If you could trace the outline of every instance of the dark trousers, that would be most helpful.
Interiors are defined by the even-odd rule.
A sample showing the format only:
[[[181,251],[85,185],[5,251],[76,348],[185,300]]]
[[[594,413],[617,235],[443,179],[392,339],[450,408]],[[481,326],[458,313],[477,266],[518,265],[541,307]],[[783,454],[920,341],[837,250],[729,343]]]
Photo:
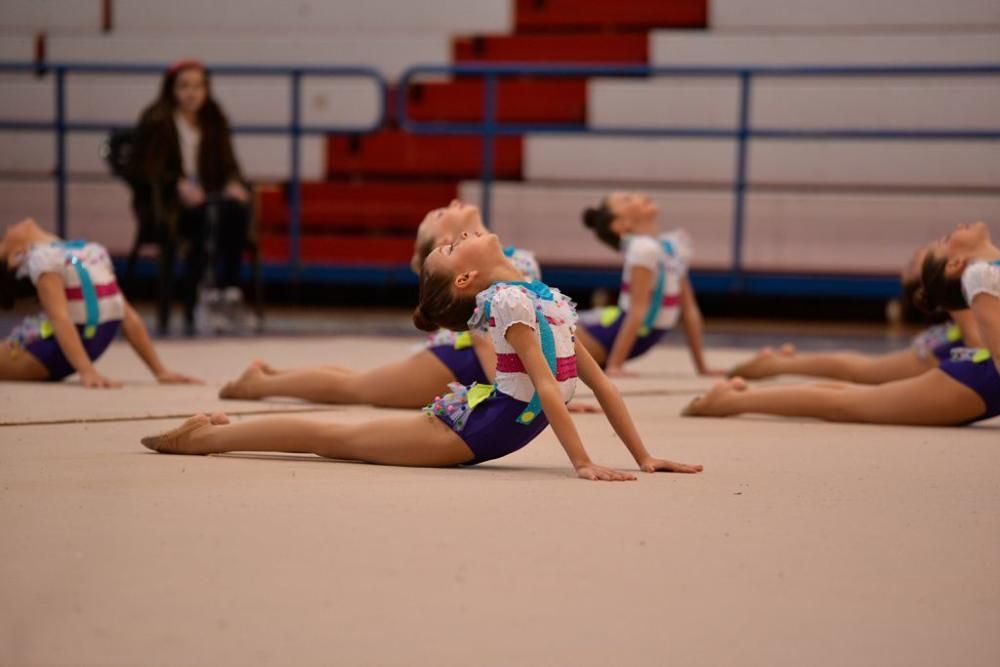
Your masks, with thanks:
[[[249,222],[249,211],[247,206],[232,199],[221,199],[200,206],[183,210],[178,221],[179,236],[188,246],[186,266],[180,285],[186,323],[192,325],[194,318],[194,309],[197,302],[199,286],[211,259],[215,287],[222,288],[239,285],[242,255],[246,245]]]

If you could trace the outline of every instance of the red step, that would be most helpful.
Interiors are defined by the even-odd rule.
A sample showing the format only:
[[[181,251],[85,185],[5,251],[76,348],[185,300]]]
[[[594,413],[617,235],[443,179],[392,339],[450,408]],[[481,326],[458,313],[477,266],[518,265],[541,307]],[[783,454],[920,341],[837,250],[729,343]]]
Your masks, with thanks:
[[[426,213],[432,209],[446,205],[457,196],[457,183],[377,182],[324,182],[303,184],[301,191],[301,223],[305,231],[338,229],[343,230],[397,230],[412,234]],[[274,231],[286,229],[289,220],[287,194],[285,187],[271,186],[258,189],[257,208],[258,224],[261,228]]]
[[[612,2],[608,0],[516,0],[516,32],[566,30],[648,30],[656,28],[703,28],[707,26],[708,11],[707,0],[630,0],[626,2]]]
[[[453,60],[460,63],[492,61],[509,62],[530,62],[644,64],[648,62],[648,39],[645,33],[621,33],[617,34],[535,34],[504,36],[482,36],[457,38],[453,43]]]
[[[395,130],[384,130],[370,135],[338,136],[329,137],[327,145],[327,177],[359,176],[414,177],[418,178],[441,177],[461,179],[479,177],[482,159],[482,140],[474,136],[415,135]],[[522,142],[520,137],[501,137],[494,141],[494,173],[497,178],[517,179],[521,176]]]
[[[538,79],[501,79],[497,88],[496,118],[503,122],[546,122],[585,123],[587,91],[585,79]],[[476,77],[444,83],[420,83],[409,87],[408,112],[410,119],[420,121],[447,121],[468,122],[482,120],[484,82]]]
[[[376,264],[391,265],[408,264],[413,252],[413,237],[332,235],[315,235],[305,234],[300,237],[300,250],[301,260],[306,263],[330,263],[354,265],[365,265]],[[278,233],[264,232],[259,235],[259,244],[261,257],[264,261],[285,262],[289,261],[289,243],[287,235]]]

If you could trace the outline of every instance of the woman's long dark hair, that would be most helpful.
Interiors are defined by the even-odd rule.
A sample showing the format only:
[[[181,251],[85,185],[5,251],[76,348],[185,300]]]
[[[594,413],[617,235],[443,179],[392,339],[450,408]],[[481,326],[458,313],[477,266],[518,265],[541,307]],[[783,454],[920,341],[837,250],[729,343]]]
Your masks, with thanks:
[[[138,167],[146,180],[153,181],[159,180],[169,167],[168,160],[173,161],[179,160],[176,130],[174,126],[174,114],[177,105],[174,96],[174,89],[177,79],[183,72],[193,69],[199,70],[204,77],[206,93],[205,100],[198,113],[198,122],[201,135],[198,158],[198,175],[204,188],[210,192],[221,190],[238,169],[231,142],[231,133],[228,119],[211,94],[210,76],[207,70],[198,61],[181,61],[166,71],[162,79],[158,98],[144,110],[140,118],[140,128],[154,128],[153,132],[143,138]]]

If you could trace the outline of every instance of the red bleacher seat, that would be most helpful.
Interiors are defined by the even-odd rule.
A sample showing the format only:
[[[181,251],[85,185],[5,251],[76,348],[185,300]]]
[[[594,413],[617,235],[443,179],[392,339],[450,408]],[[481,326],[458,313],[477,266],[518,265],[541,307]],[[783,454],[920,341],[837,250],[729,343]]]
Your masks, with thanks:
[[[657,28],[704,28],[707,24],[707,0],[631,0],[627,2],[611,2],[607,0],[516,0],[516,28],[517,32],[584,30],[647,30]]]
[[[491,61],[530,62],[645,64],[648,59],[648,39],[645,33],[623,33],[619,34],[536,34],[505,36],[482,36],[458,38],[453,43],[453,60],[458,63]]]
[[[363,181],[359,182],[323,182],[302,184],[301,219],[304,230],[397,230],[412,234],[426,212],[437,207],[446,205],[458,194],[455,182],[437,183]],[[257,203],[258,226],[271,231],[285,228],[288,224],[287,193],[283,187],[261,188]]]
[[[385,130],[370,135],[358,136],[333,136],[327,143],[327,168],[329,177],[358,176],[375,176],[427,178],[468,178],[478,176],[481,168],[482,142],[479,137],[468,136],[415,135],[395,130]],[[495,141],[494,166],[497,178],[521,178],[522,141],[520,137],[501,137]]]
[[[303,263],[320,264],[326,263],[354,265],[391,265],[408,264],[413,252],[413,236],[368,236],[319,234],[303,234],[300,238],[300,256]],[[289,239],[285,233],[262,232],[259,237],[262,260],[272,262],[286,262],[289,258]]]
[[[585,122],[586,81],[582,79],[538,79],[500,79],[497,91],[497,119],[504,122]],[[476,121],[483,118],[483,84],[480,78],[467,78],[444,83],[418,83],[409,88],[408,112],[411,119],[421,121]]]

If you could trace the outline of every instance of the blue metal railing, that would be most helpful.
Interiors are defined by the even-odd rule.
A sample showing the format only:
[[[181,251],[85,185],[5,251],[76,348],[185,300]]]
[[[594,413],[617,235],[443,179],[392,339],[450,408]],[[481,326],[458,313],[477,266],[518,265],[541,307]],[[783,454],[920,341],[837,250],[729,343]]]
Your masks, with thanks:
[[[289,223],[289,261],[294,271],[300,269],[301,207],[301,137],[305,135],[352,134],[374,132],[384,125],[388,92],[386,81],[379,71],[369,67],[352,66],[310,67],[216,65],[207,68],[214,75],[271,77],[287,77],[290,82],[289,105],[289,123],[279,124],[235,125],[232,129],[236,133],[290,136],[290,169],[288,189]],[[69,74],[103,74],[107,75],[136,74],[162,75],[167,66],[151,64],[132,65],[79,63],[22,63],[0,62],[0,73],[30,73],[54,77],[54,118],[50,121],[31,121],[0,119],[0,130],[55,131],[55,153],[56,219],[59,236],[66,237],[66,135],[71,132],[107,132],[122,127],[122,122],[81,122],[68,120],[66,113],[66,79]],[[302,79],[307,76],[370,79],[377,88],[378,109],[372,123],[360,125],[311,125],[302,123],[301,100]]]
[[[529,134],[581,134],[629,137],[675,137],[736,140],[735,172],[732,185],[733,196],[732,247],[729,283],[731,289],[746,288],[742,263],[747,175],[747,146],[750,139],[946,140],[1000,140],[1000,128],[987,130],[919,129],[791,129],[754,127],[749,115],[753,83],[756,78],[845,77],[913,77],[1000,76],[1000,64],[942,66],[746,67],[684,67],[518,64],[448,65],[418,65],[405,70],[400,79],[397,109],[399,126],[410,133],[426,134],[479,135],[483,141],[481,175],[481,211],[487,225],[491,216],[494,143],[496,137]],[[592,126],[585,123],[506,123],[497,121],[497,84],[500,77],[609,77],[736,78],[739,83],[739,101],[734,125],[731,129],[707,127],[650,127]],[[484,82],[482,122],[419,122],[409,118],[407,90],[419,76],[480,76]]]

